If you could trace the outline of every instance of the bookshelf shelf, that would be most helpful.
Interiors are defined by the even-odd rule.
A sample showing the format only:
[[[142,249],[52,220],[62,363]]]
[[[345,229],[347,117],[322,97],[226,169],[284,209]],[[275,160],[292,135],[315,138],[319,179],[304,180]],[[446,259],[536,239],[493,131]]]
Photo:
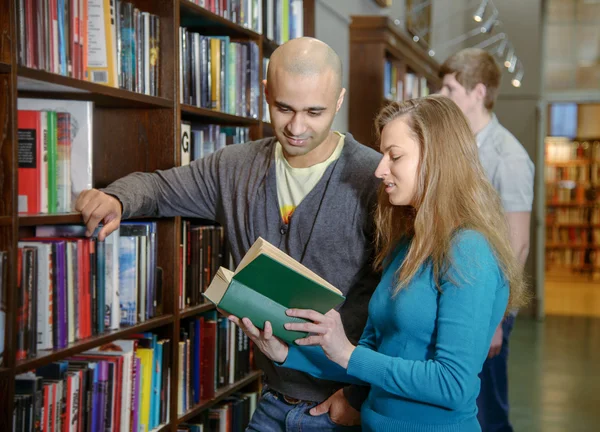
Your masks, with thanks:
[[[18,66],[18,81],[17,88],[20,96],[27,96],[45,98],[79,100],[94,101],[98,106],[118,108],[122,107],[149,108],[172,108],[175,103],[171,100],[159,97],[150,96],[130,91],[85,81],[40,70]]]
[[[0,219],[0,226],[7,226],[11,224],[12,222],[12,217],[8,216],[1,216]]]
[[[258,42],[261,38],[261,34],[237,24],[187,0],[180,0],[180,18],[181,26],[192,28],[201,28],[204,35],[225,35],[238,38],[251,39]]]
[[[595,250],[600,249],[600,247],[593,244],[555,244],[550,243],[546,244],[546,249],[584,249]]]
[[[18,362],[16,368],[16,373],[21,373],[55,361],[60,360],[84,351],[133,334],[158,328],[172,323],[174,319],[173,315],[168,314],[160,317],[154,318],[137,325],[109,332],[83,340],[74,342],[64,349],[43,351],[39,352],[37,357]]]
[[[201,403],[187,412],[177,419],[177,424],[183,423],[191,419],[206,410],[210,408],[222,400],[256,380],[262,375],[262,371],[253,371],[247,375],[247,376],[233,384],[222,388],[217,391],[215,397],[209,400],[201,401]]]
[[[10,73],[11,71],[11,65],[3,62],[0,62],[0,73]]]
[[[25,215],[19,215],[19,226],[53,225],[58,224],[75,224],[82,223],[82,217],[80,213],[64,213],[62,214],[47,214]]]
[[[263,36],[262,38],[263,44],[263,53],[265,57],[270,57],[272,54],[279,46],[276,42],[267,38]]]
[[[584,202],[580,203],[547,203],[547,207],[567,207],[578,208],[576,207],[585,208],[589,208],[594,207],[598,205],[598,203],[592,202]]]
[[[233,115],[221,112],[189,105],[181,105],[182,118],[204,119],[208,119],[212,121],[217,121],[228,125],[245,126],[252,126],[259,125],[260,121],[252,118]]]
[[[184,309],[180,311],[179,316],[181,319],[191,317],[214,309],[215,305],[209,302],[204,304],[203,304]]]

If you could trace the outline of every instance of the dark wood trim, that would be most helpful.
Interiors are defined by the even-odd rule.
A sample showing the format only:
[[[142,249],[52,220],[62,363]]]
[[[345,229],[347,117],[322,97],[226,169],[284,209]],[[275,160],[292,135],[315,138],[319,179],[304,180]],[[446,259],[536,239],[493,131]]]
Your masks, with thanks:
[[[250,126],[259,125],[259,120],[247,117],[243,117],[229,114],[213,110],[182,104],[181,109],[182,118],[186,117],[199,119],[203,118],[220,123],[231,125],[244,126]]]
[[[144,332],[171,324],[174,319],[173,315],[166,315],[161,317],[151,319],[143,323],[113,331],[72,343],[66,348],[58,350],[51,350],[39,352],[37,357],[18,362],[16,368],[16,373],[22,373],[36,368],[42,365],[61,360],[90,349],[136,333]]]
[[[12,217],[10,216],[4,216],[0,217],[0,226],[7,226],[11,225],[12,221]]]
[[[439,69],[439,65],[419,44],[414,42],[410,37],[402,32],[395,26],[390,18],[386,16],[351,16],[352,21],[350,25],[350,44],[356,43],[363,44],[384,44],[387,52],[398,60],[404,61],[412,69],[416,72],[426,75],[427,79],[441,86],[441,81],[437,75]]]
[[[312,37],[316,37],[315,14],[315,0],[303,0],[303,32],[304,36]]]
[[[23,227],[24,226],[49,225],[62,224],[78,224],[83,223],[82,217],[80,213],[68,213],[66,214],[49,214],[23,215],[19,215],[19,226]]]
[[[0,62],[0,73],[10,73],[12,68],[11,65],[3,62]]]
[[[215,405],[222,400],[256,380],[262,376],[262,371],[253,371],[244,378],[231,385],[223,387],[217,391],[215,397],[209,400],[201,401],[199,405],[191,409],[183,415],[177,419],[177,425],[186,422],[199,414]]]
[[[19,96],[24,96],[44,98],[84,100],[93,101],[100,106],[108,107],[168,108],[173,108],[173,101],[165,98],[150,96],[134,92],[64,76],[40,70],[18,66],[18,88]]]
[[[263,36],[262,38],[263,52],[263,56],[266,57],[270,57],[273,53],[279,46],[276,42],[267,38]]]
[[[215,309],[215,304],[208,302],[207,303],[187,308],[184,309],[179,312],[179,318],[182,319],[195,316],[208,311]]]
[[[191,28],[202,28],[203,34],[226,35],[233,37],[249,39],[257,41],[261,38],[260,34],[213,13],[206,9],[187,0],[179,0],[180,10],[180,20],[181,26]]]

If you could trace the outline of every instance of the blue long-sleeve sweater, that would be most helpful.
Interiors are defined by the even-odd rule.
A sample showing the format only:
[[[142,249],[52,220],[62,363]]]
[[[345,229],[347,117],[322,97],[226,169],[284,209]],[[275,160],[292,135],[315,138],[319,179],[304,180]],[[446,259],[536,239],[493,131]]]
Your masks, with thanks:
[[[346,369],[328,360],[320,347],[290,347],[288,357],[282,366],[301,370],[318,377],[357,383],[367,383],[372,386],[367,400],[362,407],[363,429],[368,431],[445,432],[468,432],[481,430],[476,418],[476,400],[481,385],[478,376],[488,352],[492,336],[506,309],[509,292],[508,284],[486,239],[478,232],[466,230],[455,236],[451,250],[452,265],[441,281],[442,294],[436,289],[431,265],[426,265],[396,297],[392,298],[397,272],[407,253],[408,244],[400,245],[388,261],[379,284],[370,302],[368,323]]]

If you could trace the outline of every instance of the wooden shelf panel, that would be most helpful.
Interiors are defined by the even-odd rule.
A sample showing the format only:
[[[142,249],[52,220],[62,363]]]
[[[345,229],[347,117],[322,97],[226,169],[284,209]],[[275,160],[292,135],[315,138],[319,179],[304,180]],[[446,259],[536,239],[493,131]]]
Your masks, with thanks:
[[[143,323],[134,326],[126,327],[121,329],[103,333],[103,334],[72,343],[66,348],[58,350],[39,351],[37,357],[18,362],[16,368],[16,373],[21,373],[55,361],[60,360],[124,337],[133,334],[147,331],[173,323],[174,318],[171,314],[151,319]]]
[[[247,117],[243,117],[203,108],[182,104],[181,109],[182,118],[203,118],[220,123],[224,124],[240,126],[252,126],[259,125],[260,121],[259,120]]]
[[[192,29],[198,28],[203,35],[225,35],[236,38],[247,38],[252,39],[258,42],[262,38],[260,34],[213,13],[206,9],[195,4],[188,0],[179,0],[180,10],[180,22],[182,27],[186,27]]]
[[[202,401],[196,406],[177,419],[177,423],[178,425],[191,419],[206,410],[210,408],[237,391],[256,380],[262,375],[262,371],[253,371],[244,378],[233,384],[222,388],[217,391],[215,397],[209,400]]]
[[[586,202],[582,203],[547,203],[546,206],[549,207],[580,207],[585,208],[594,207],[600,204],[600,203],[592,202]]]
[[[575,159],[577,160],[561,161],[546,161],[546,166],[560,167],[583,166],[589,165],[592,163],[597,162],[599,161],[592,161],[585,159]]]
[[[12,221],[12,217],[8,216],[0,216],[0,226],[7,226],[11,225]]]
[[[214,303],[207,302],[207,303],[191,307],[181,310],[179,314],[179,318],[186,318],[194,316],[214,309],[215,307]]]
[[[175,105],[172,100],[142,94],[108,86],[51,73],[45,71],[19,66],[18,71],[18,86],[19,96],[28,96],[45,98],[68,99],[92,101],[100,106],[111,107],[165,108],[171,108]]]
[[[547,243],[546,245],[546,249],[590,249],[595,250],[600,249],[600,245],[594,244],[557,244]]]
[[[80,213],[62,213],[60,214],[47,214],[25,215],[19,215],[19,226],[53,225],[60,224],[79,224],[83,223],[83,221]]]
[[[1,62],[0,63],[0,73],[10,73],[11,71],[11,65],[7,63]]]
[[[556,223],[552,224],[547,224],[548,229],[549,228],[600,228],[600,224],[586,223]]]
[[[276,42],[263,36],[262,38],[263,48],[263,56],[266,57],[270,57],[275,50],[279,47],[279,44]]]

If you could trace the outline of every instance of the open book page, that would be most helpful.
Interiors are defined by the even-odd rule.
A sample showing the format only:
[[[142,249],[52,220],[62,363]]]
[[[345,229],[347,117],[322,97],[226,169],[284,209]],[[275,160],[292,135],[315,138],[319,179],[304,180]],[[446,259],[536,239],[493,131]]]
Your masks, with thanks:
[[[288,255],[265,240],[259,237],[248,251],[238,266],[235,272],[237,274],[260,254],[263,253],[268,256],[292,269],[306,277],[322,285],[332,291],[342,295],[341,291],[303,265],[292,258]]]
[[[218,305],[223,297],[234,275],[232,271],[223,267],[220,267],[217,272],[215,276],[207,289],[204,294],[206,298],[216,305]]]

